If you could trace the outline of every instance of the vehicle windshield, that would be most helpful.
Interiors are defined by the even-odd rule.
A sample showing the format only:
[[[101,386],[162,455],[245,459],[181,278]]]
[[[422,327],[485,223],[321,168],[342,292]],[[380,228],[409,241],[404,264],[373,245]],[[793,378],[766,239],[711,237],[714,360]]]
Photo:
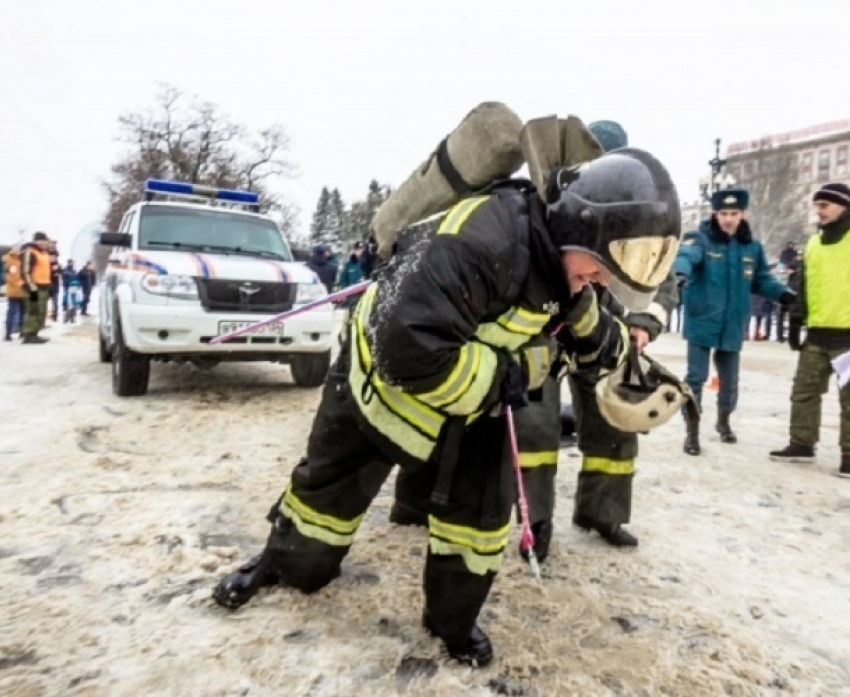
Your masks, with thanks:
[[[187,208],[164,206],[145,206],[141,212],[139,239],[139,250],[189,250],[260,257],[292,262],[293,257],[278,228],[272,221],[224,210]]]

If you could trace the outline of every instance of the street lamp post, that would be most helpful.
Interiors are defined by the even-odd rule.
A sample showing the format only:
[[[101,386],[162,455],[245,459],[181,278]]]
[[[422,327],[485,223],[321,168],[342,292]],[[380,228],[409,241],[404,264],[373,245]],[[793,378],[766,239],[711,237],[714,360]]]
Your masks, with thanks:
[[[699,183],[700,191],[700,203],[698,211],[701,217],[701,208],[703,203],[710,203],[712,194],[720,188],[734,185],[735,181],[731,175],[723,173],[728,160],[720,157],[720,149],[721,139],[718,138],[714,140],[715,146],[715,156],[708,163],[711,170],[711,175],[701,178]]]

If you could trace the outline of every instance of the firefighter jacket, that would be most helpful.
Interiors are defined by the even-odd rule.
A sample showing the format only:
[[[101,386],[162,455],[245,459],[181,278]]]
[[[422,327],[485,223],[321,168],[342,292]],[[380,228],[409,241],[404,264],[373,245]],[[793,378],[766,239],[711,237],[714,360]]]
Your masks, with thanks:
[[[22,246],[22,274],[26,287],[31,291],[39,287],[46,288],[50,286],[51,282],[51,258],[48,252],[41,250],[35,243],[29,243]]]
[[[369,288],[360,302],[351,327],[352,351],[349,382],[366,430],[378,436],[400,463],[431,460],[448,422],[469,424],[502,402],[505,379],[522,363],[526,382],[537,367],[547,374],[555,353],[554,339],[578,362],[611,368],[621,363],[629,347],[625,325],[596,303],[592,292],[571,298],[558,252],[552,244],[545,226],[543,206],[536,194],[509,190],[465,199],[449,210],[436,232],[399,240],[394,258],[378,274],[377,284]]]
[[[735,235],[730,237],[721,230],[712,217],[701,222],[699,230],[685,234],[674,265],[674,272],[688,279],[684,292],[684,337],[690,342],[700,346],[734,352],[741,351],[746,326],[749,319],[750,295],[757,294],[771,300],[777,300],[788,289],[770,273],[761,243],[753,237],[746,219],[742,221]]]

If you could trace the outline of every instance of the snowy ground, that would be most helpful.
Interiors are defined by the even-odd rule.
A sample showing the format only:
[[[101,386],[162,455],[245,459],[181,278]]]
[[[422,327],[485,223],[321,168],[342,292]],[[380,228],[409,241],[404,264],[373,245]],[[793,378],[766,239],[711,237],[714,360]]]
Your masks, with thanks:
[[[697,459],[682,454],[683,427],[677,420],[642,440],[631,530],[641,538],[637,551],[619,551],[569,525],[578,459],[574,451],[562,451],[555,552],[538,587],[512,547],[481,619],[498,652],[492,667],[477,671],[448,664],[420,626],[424,532],[388,525],[389,487],[375,502],[340,578],[311,598],[283,588],[269,591],[235,614],[218,609],[209,598],[215,581],[263,543],[268,528],[263,518],[303,448],[319,392],[292,387],[285,367],[231,364],[203,374],[190,368],[154,365],[149,396],[122,400],[111,395],[109,366],[98,363],[94,327],[51,327],[47,346],[0,343],[0,694],[5,695],[629,695],[850,695],[850,481],[831,476],[838,466],[836,388],[827,396],[820,460],[811,466],[771,464],[766,451],[785,444],[794,354],[772,341],[745,346],[740,411],[734,419],[741,443],[727,446],[704,427],[705,454]],[[651,353],[682,373],[684,343],[675,335],[663,337]],[[706,422],[714,419],[713,399],[708,400]]]

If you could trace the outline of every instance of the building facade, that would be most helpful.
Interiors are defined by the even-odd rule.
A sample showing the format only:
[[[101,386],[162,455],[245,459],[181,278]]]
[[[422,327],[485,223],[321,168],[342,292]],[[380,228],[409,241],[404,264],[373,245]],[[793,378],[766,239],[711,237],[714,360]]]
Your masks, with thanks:
[[[749,190],[751,199],[748,217],[758,237],[764,244],[770,256],[775,256],[786,243],[793,241],[801,247],[816,229],[811,203],[812,194],[823,184],[829,181],[839,181],[850,185],[850,118],[798,130],[730,144],[726,153],[726,170],[740,185]]]

